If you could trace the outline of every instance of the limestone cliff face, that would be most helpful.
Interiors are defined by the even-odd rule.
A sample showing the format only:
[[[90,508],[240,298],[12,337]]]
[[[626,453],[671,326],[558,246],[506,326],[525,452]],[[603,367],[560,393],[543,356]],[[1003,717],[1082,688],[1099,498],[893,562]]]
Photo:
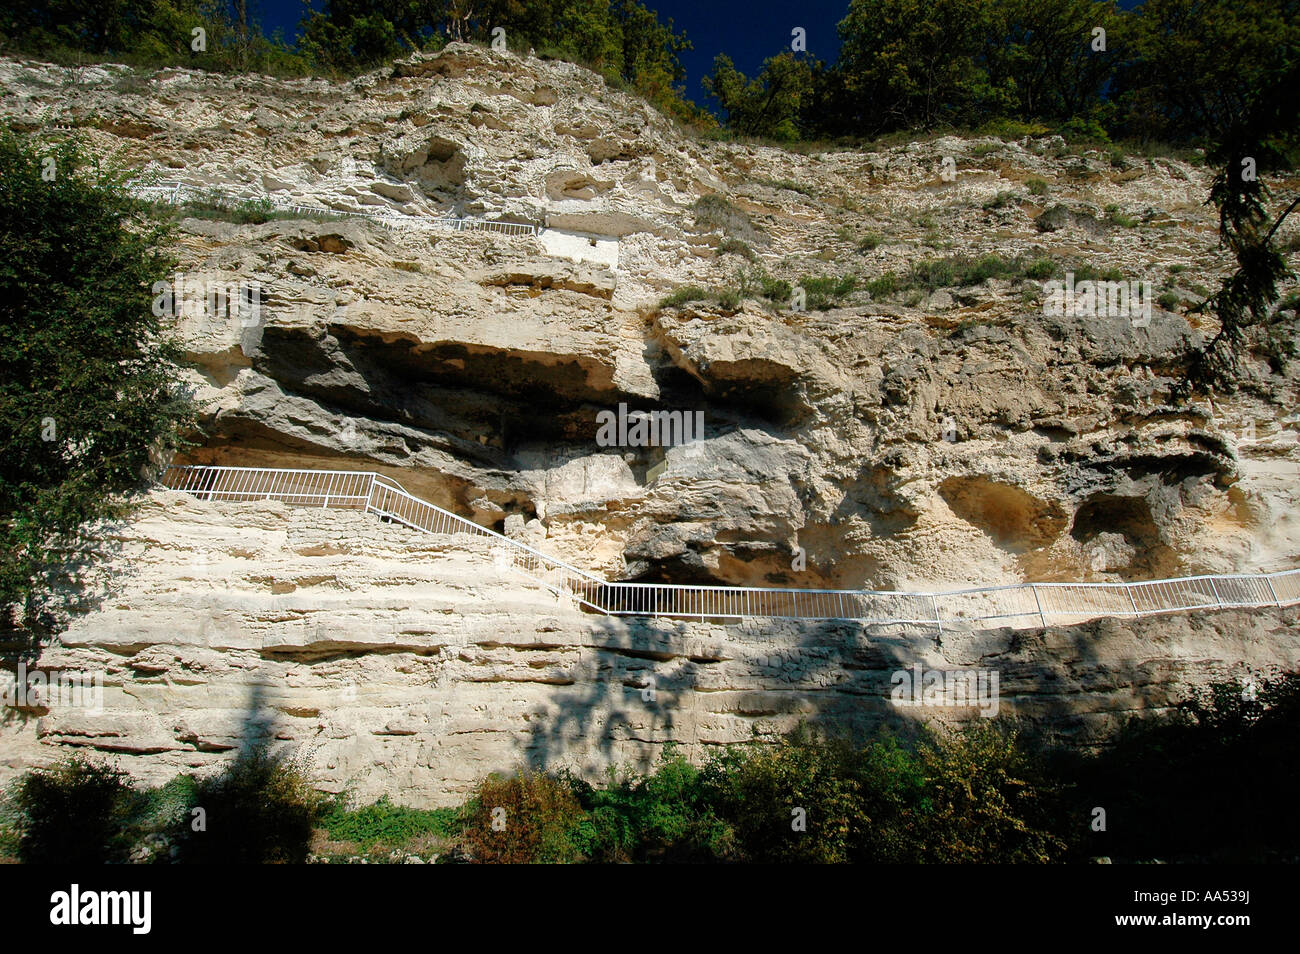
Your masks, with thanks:
[[[69,125],[133,169],[225,194],[352,211],[469,215],[546,226],[540,237],[385,228],[368,221],[182,222],[179,253],[186,274],[261,285],[265,319],[254,328],[188,311],[181,324],[206,420],[195,462],[382,470],[422,497],[501,530],[524,521],[532,544],[613,579],[807,586],[922,588],[1029,580],[1113,580],[1300,564],[1295,374],[1253,353],[1244,389],[1222,402],[1172,406],[1165,367],[1201,330],[1184,315],[1155,307],[1150,319],[1045,316],[1042,281],[1023,279],[873,299],[863,281],[942,255],[1044,256],[1191,294],[1223,272],[1204,168],[1172,159],[1064,154],[1059,142],[941,139],[874,151],[799,153],[691,138],[646,105],[576,67],[456,44],[343,84],[104,68],[70,70],[0,59],[0,114],[18,126]],[[846,626],[736,628],[592,619],[518,584],[487,584],[473,553],[376,529],[360,514],[332,519],[257,505],[230,512],[162,493],[124,534],[102,604],[88,604],[50,659],[98,660],[122,678],[111,733],[47,716],[10,726],[9,767],[56,742],[132,752],[134,763],[161,773],[223,757],[250,711],[277,710],[281,737],[319,746],[322,778],[442,798],[488,767],[550,747],[584,758],[621,756],[672,736],[701,747],[774,730],[802,711],[871,719],[878,674],[919,653],[1023,653],[1026,678],[1013,703],[1038,717],[1066,714],[1094,733],[1109,715],[1165,700],[1177,687],[1239,664],[1286,660],[1288,613],[1106,623],[937,648],[930,635],[887,637]],[[759,303],[659,305],[675,287],[728,287],[748,261],[787,281],[854,274],[860,282],[833,307],[800,313]],[[599,447],[596,415],[618,407],[705,413],[705,439],[671,449]],[[643,707],[637,680],[648,671],[683,689],[674,706]],[[715,194],[736,209],[721,226],[694,203]],[[1056,672],[1071,672],[1079,692],[1033,687]],[[941,157],[956,159],[957,181],[940,178]],[[195,580],[193,552],[212,555]]]
[[[1047,729],[1074,745],[1100,744],[1128,718],[1162,710],[1209,680],[1245,679],[1251,671],[1300,665],[1296,610],[1241,611],[1093,623],[1039,630],[936,634],[933,629],[763,620],[734,625],[608,617],[584,613],[503,569],[479,541],[421,534],[365,514],[289,507],[276,502],[221,505],[164,490],[152,495],[135,520],[104,536],[102,571],[81,586],[86,602],[61,639],[37,660],[49,672],[102,672],[102,711],[65,705],[8,709],[0,731],[0,782],[75,748],[115,760],[144,781],[159,783],[182,771],[211,772],[252,738],[297,752],[323,789],[422,804],[456,803],[485,774],[526,765],[570,768],[594,776],[611,763],[650,763],[669,741],[694,758],[730,742],[775,738],[801,721],[861,732],[882,721],[979,719],[979,706],[900,708],[890,699],[899,670],[983,670],[999,674],[997,712]]]

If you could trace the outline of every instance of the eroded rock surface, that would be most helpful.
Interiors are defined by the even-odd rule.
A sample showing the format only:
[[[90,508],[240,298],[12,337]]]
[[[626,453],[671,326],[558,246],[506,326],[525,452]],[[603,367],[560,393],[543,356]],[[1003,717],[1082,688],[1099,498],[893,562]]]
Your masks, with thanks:
[[[321,789],[417,804],[455,804],[486,773],[530,765],[571,768],[595,777],[610,763],[650,764],[670,741],[694,758],[729,743],[774,738],[803,721],[857,731],[916,719],[979,719],[979,706],[903,709],[892,703],[893,673],[914,667],[997,671],[999,713],[1046,727],[1073,745],[1100,745],[1129,717],[1163,711],[1198,685],[1300,663],[1296,609],[1192,614],[1034,630],[936,634],[932,628],[761,620],[732,625],[589,615],[503,568],[480,539],[424,535],[361,513],[289,507],[276,502],[212,504],[170,491],[155,493],[134,520],[104,538],[111,559],[81,584],[88,603],[59,641],[32,663],[47,671],[103,673],[102,712],[72,706],[8,708],[0,733],[0,781],[75,749],[108,758],[147,782],[160,783],[179,772],[213,772],[251,739],[298,753]]]
[[[1194,301],[1230,264],[1217,245],[1205,168],[1173,159],[1068,153],[1059,141],[943,138],[873,151],[792,152],[691,138],[644,103],[578,67],[456,44],[344,83],[102,67],[74,70],[0,59],[1,113],[18,127],[68,125],[142,175],[326,209],[473,216],[546,226],[544,237],[390,229],[366,220],[276,219],[256,226],[185,218],[178,250],[186,276],[261,286],[264,316],[254,326],[186,310],[179,329],[191,358],[206,431],[190,462],[384,471],[418,495],[614,580],[920,589],[1039,580],[1132,580],[1186,573],[1288,568],[1300,562],[1296,491],[1300,471],[1294,366],[1261,350],[1246,356],[1243,389],[1214,402],[1171,403],[1177,356],[1204,333],[1183,308],[1154,308],[1150,320],[1046,315],[1043,281],[1024,277],[893,293],[875,280],[925,259],[993,254],[1115,273]],[[161,494],[127,531],[102,603],[89,602],[42,664],[101,663],[113,676],[111,718],[91,725],[40,714],[6,723],[8,769],[74,744],[120,752],[155,777],[226,758],[249,719],[272,710],[277,738],[312,746],[324,782],[445,800],[490,768],[551,754],[590,762],[637,754],[671,738],[699,748],[777,730],[801,714],[857,722],[879,714],[879,674],[913,658],[1021,660],[1003,683],[1008,706],[1090,735],[1131,709],[1164,704],[1183,684],[1294,653],[1291,612],[1175,617],[946,642],[832,626],[620,622],[586,616],[525,585],[484,578],[483,554],[373,528],[362,515],[310,515],[258,504],[229,512]],[[600,447],[596,414],[618,407],[705,414],[705,439],[678,447]],[[802,314],[759,298],[753,266],[793,284],[852,276],[856,286]],[[709,293],[744,284],[750,293],[661,306],[664,296],[688,284]],[[731,210],[721,226],[694,205],[702,196],[721,196]],[[652,673],[670,704],[642,705],[640,679]],[[940,179],[941,156],[956,159],[957,181]]]

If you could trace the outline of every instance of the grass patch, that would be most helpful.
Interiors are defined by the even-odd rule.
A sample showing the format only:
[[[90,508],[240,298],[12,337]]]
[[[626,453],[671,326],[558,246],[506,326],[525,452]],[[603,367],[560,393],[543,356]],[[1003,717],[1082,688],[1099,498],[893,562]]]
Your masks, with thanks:
[[[814,198],[816,193],[810,186],[806,186],[792,180],[786,179],[773,180],[767,179],[758,179],[758,183],[775,189],[792,191],[803,195],[810,198]]]
[[[693,285],[687,285],[679,288],[663,298],[659,304],[659,308],[678,307],[691,302],[708,300],[709,296],[707,291],[699,286]]]
[[[1048,190],[1048,184],[1044,179],[1036,177],[1032,177],[1026,180],[1025,185],[1030,194],[1037,196],[1043,196],[1047,194]]]
[[[741,240],[733,238],[726,238],[719,246],[718,251],[719,255],[731,254],[735,254],[751,262],[757,262],[757,257],[750,245]]]
[[[857,276],[847,274],[839,277],[807,276],[799,280],[798,285],[806,291],[808,309],[818,311],[837,306],[857,288]]]
[[[864,290],[870,294],[873,300],[881,300],[898,292],[902,286],[897,274],[891,270],[867,281],[864,286]]]
[[[462,830],[461,814],[456,808],[418,809],[392,804],[386,796],[375,803],[354,809],[337,804],[318,823],[334,841],[355,843],[364,850],[380,843],[386,846],[401,845],[421,837],[453,838]]]
[[[1111,224],[1120,227],[1129,228],[1134,227],[1140,224],[1140,220],[1122,212],[1117,205],[1112,204],[1105,207],[1105,220]]]
[[[877,248],[884,242],[884,237],[873,231],[865,234],[862,238],[858,240],[856,247],[858,251],[863,253],[871,251]]]
[[[719,231],[729,237],[753,241],[759,231],[747,214],[721,195],[712,194],[703,196],[693,204],[696,225],[706,231]]]
[[[983,204],[983,210],[988,211],[997,210],[1006,207],[1014,202],[1014,193],[1010,191],[1001,191]]]
[[[1123,272],[1119,268],[1114,266],[1104,269],[1099,269],[1087,263],[1081,263],[1068,266],[1067,270],[1073,272],[1075,282],[1090,281],[1123,281],[1125,277]]]

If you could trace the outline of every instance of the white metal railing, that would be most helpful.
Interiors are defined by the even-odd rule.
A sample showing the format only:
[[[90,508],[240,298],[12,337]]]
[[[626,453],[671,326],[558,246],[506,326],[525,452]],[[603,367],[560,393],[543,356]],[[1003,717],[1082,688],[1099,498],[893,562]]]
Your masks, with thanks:
[[[272,196],[242,197],[221,193],[215,190],[204,190],[175,181],[161,181],[147,184],[133,183],[129,189],[138,196],[177,205],[195,199],[212,202],[227,208],[235,207],[244,202],[266,200],[276,211],[291,211],[314,215],[356,217],[375,222],[388,229],[449,229],[455,231],[489,231],[513,236],[536,235],[542,231],[534,224],[510,222],[468,217],[460,218],[447,216],[423,217],[390,212],[372,213],[291,204]]]
[[[488,540],[494,560],[591,609],[610,615],[638,615],[711,619],[776,618],[855,621],[973,627],[1047,625],[1049,619],[1066,622],[1106,616],[1129,617],[1196,609],[1291,605],[1300,602],[1300,569],[1266,574],[1208,575],[1132,583],[1027,583],[931,592],[773,588],[610,582],[411,495],[393,478],[374,472],[272,469],[214,466],[170,466],[161,484],[205,500],[238,501],[273,499],[296,505],[359,510],[432,534],[463,534]]]

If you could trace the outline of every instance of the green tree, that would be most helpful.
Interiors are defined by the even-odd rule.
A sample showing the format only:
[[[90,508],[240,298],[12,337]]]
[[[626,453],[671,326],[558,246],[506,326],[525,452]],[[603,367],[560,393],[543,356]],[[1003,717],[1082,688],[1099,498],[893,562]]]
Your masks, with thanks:
[[[833,121],[846,132],[868,136],[895,129],[930,128],[943,123],[961,123],[980,113],[991,94],[980,60],[985,40],[992,28],[993,8],[982,0],[852,0],[844,20],[838,25],[842,46],[837,68],[840,91]]]
[[[305,57],[317,68],[339,74],[353,73],[379,64],[407,52],[429,48],[437,49],[445,42],[442,30],[451,28],[455,12],[453,5],[445,0],[328,0],[318,11],[309,7],[303,20],[299,47]]]
[[[1293,169],[1300,146],[1300,110],[1295,109],[1295,90],[1300,87],[1300,29],[1290,28],[1276,36],[1265,61],[1245,66],[1254,76],[1253,87],[1231,93],[1242,98],[1223,115],[1217,142],[1207,150],[1206,159],[1217,168],[1209,200],[1219,210],[1221,243],[1233,256],[1237,268],[1197,310],[1213,314],[1219,326],[1206,344],[1189,352],[1186,377],[1178,391],[1184,396],[1194,390],[1234,389],[1241,374],[1243,357],[1256,346],[1276,358],[1295,353],[1295,326],[1273,310],[1280,282],[1295,277],[1284,252],[1273,241],[1282,224],[1300,205],[1299,198],[1274,211],[1269,208],[1273,195],[1262,174],[1266,170]]]
[[[180,351],[153,310],[152,285],[171,276],[166,229],[143,218],[140,203],[124,192],[121,176],[102,169],[73,142],[49,146],[0,128],[0,364],[0,607],[39,598],[39,585],[48,565],[61,561],[61,550],[77,543],[91,522],[127,513],[126,495],[143,485],[158,454],[178,445],[180,431],[194,419],[189,402],[177,398]]]
[[[993,97],[986,106],[992,112],[1024,118],[1068,119],[1083,116],[1098,106],[1125,53],[1124,37],[1129,20],[1110,0],[997,0],[993,7],[982,59],[988,72],[988,84]],[[1095,28],[1105,30],[1105,51],[1093,50]]]
[[[1117,80],[1117,96],[1123,104],[1123,132],[1130,137],[1209,144],[1220,138],[1218,134],[1239,122],[1252,106],[1283,75],[1285,62],[1294,58],[1300,27],[1300,4],[1294,0],[1147,0],[1131,18],[1132,58]]]
[[[801,125],[814,93],[818,66],[788,51],[764,61],[760,74],[752,80],[736,69],[730,58],[722,54],[715,58],[713,74],[702,81],[705,88],[717,101],[726,114],[726,121],[729,128],[746,135],[760,136],[780,140],[796,140],[804,133]]]
[[[13,3],[0,10],[0,50],[68,62],[109,59],[131,65],[154,67],[178,65],[218,71],[258,70],[293,76],[305,72],[306,62],[289,48],[282,37],[267,38],[258,23],[256,0],[110,0],[92,5],[68,0],[50,0],[44,3]],[[200,27],[205,31],[204,50],[193,49],[194,29]]]

